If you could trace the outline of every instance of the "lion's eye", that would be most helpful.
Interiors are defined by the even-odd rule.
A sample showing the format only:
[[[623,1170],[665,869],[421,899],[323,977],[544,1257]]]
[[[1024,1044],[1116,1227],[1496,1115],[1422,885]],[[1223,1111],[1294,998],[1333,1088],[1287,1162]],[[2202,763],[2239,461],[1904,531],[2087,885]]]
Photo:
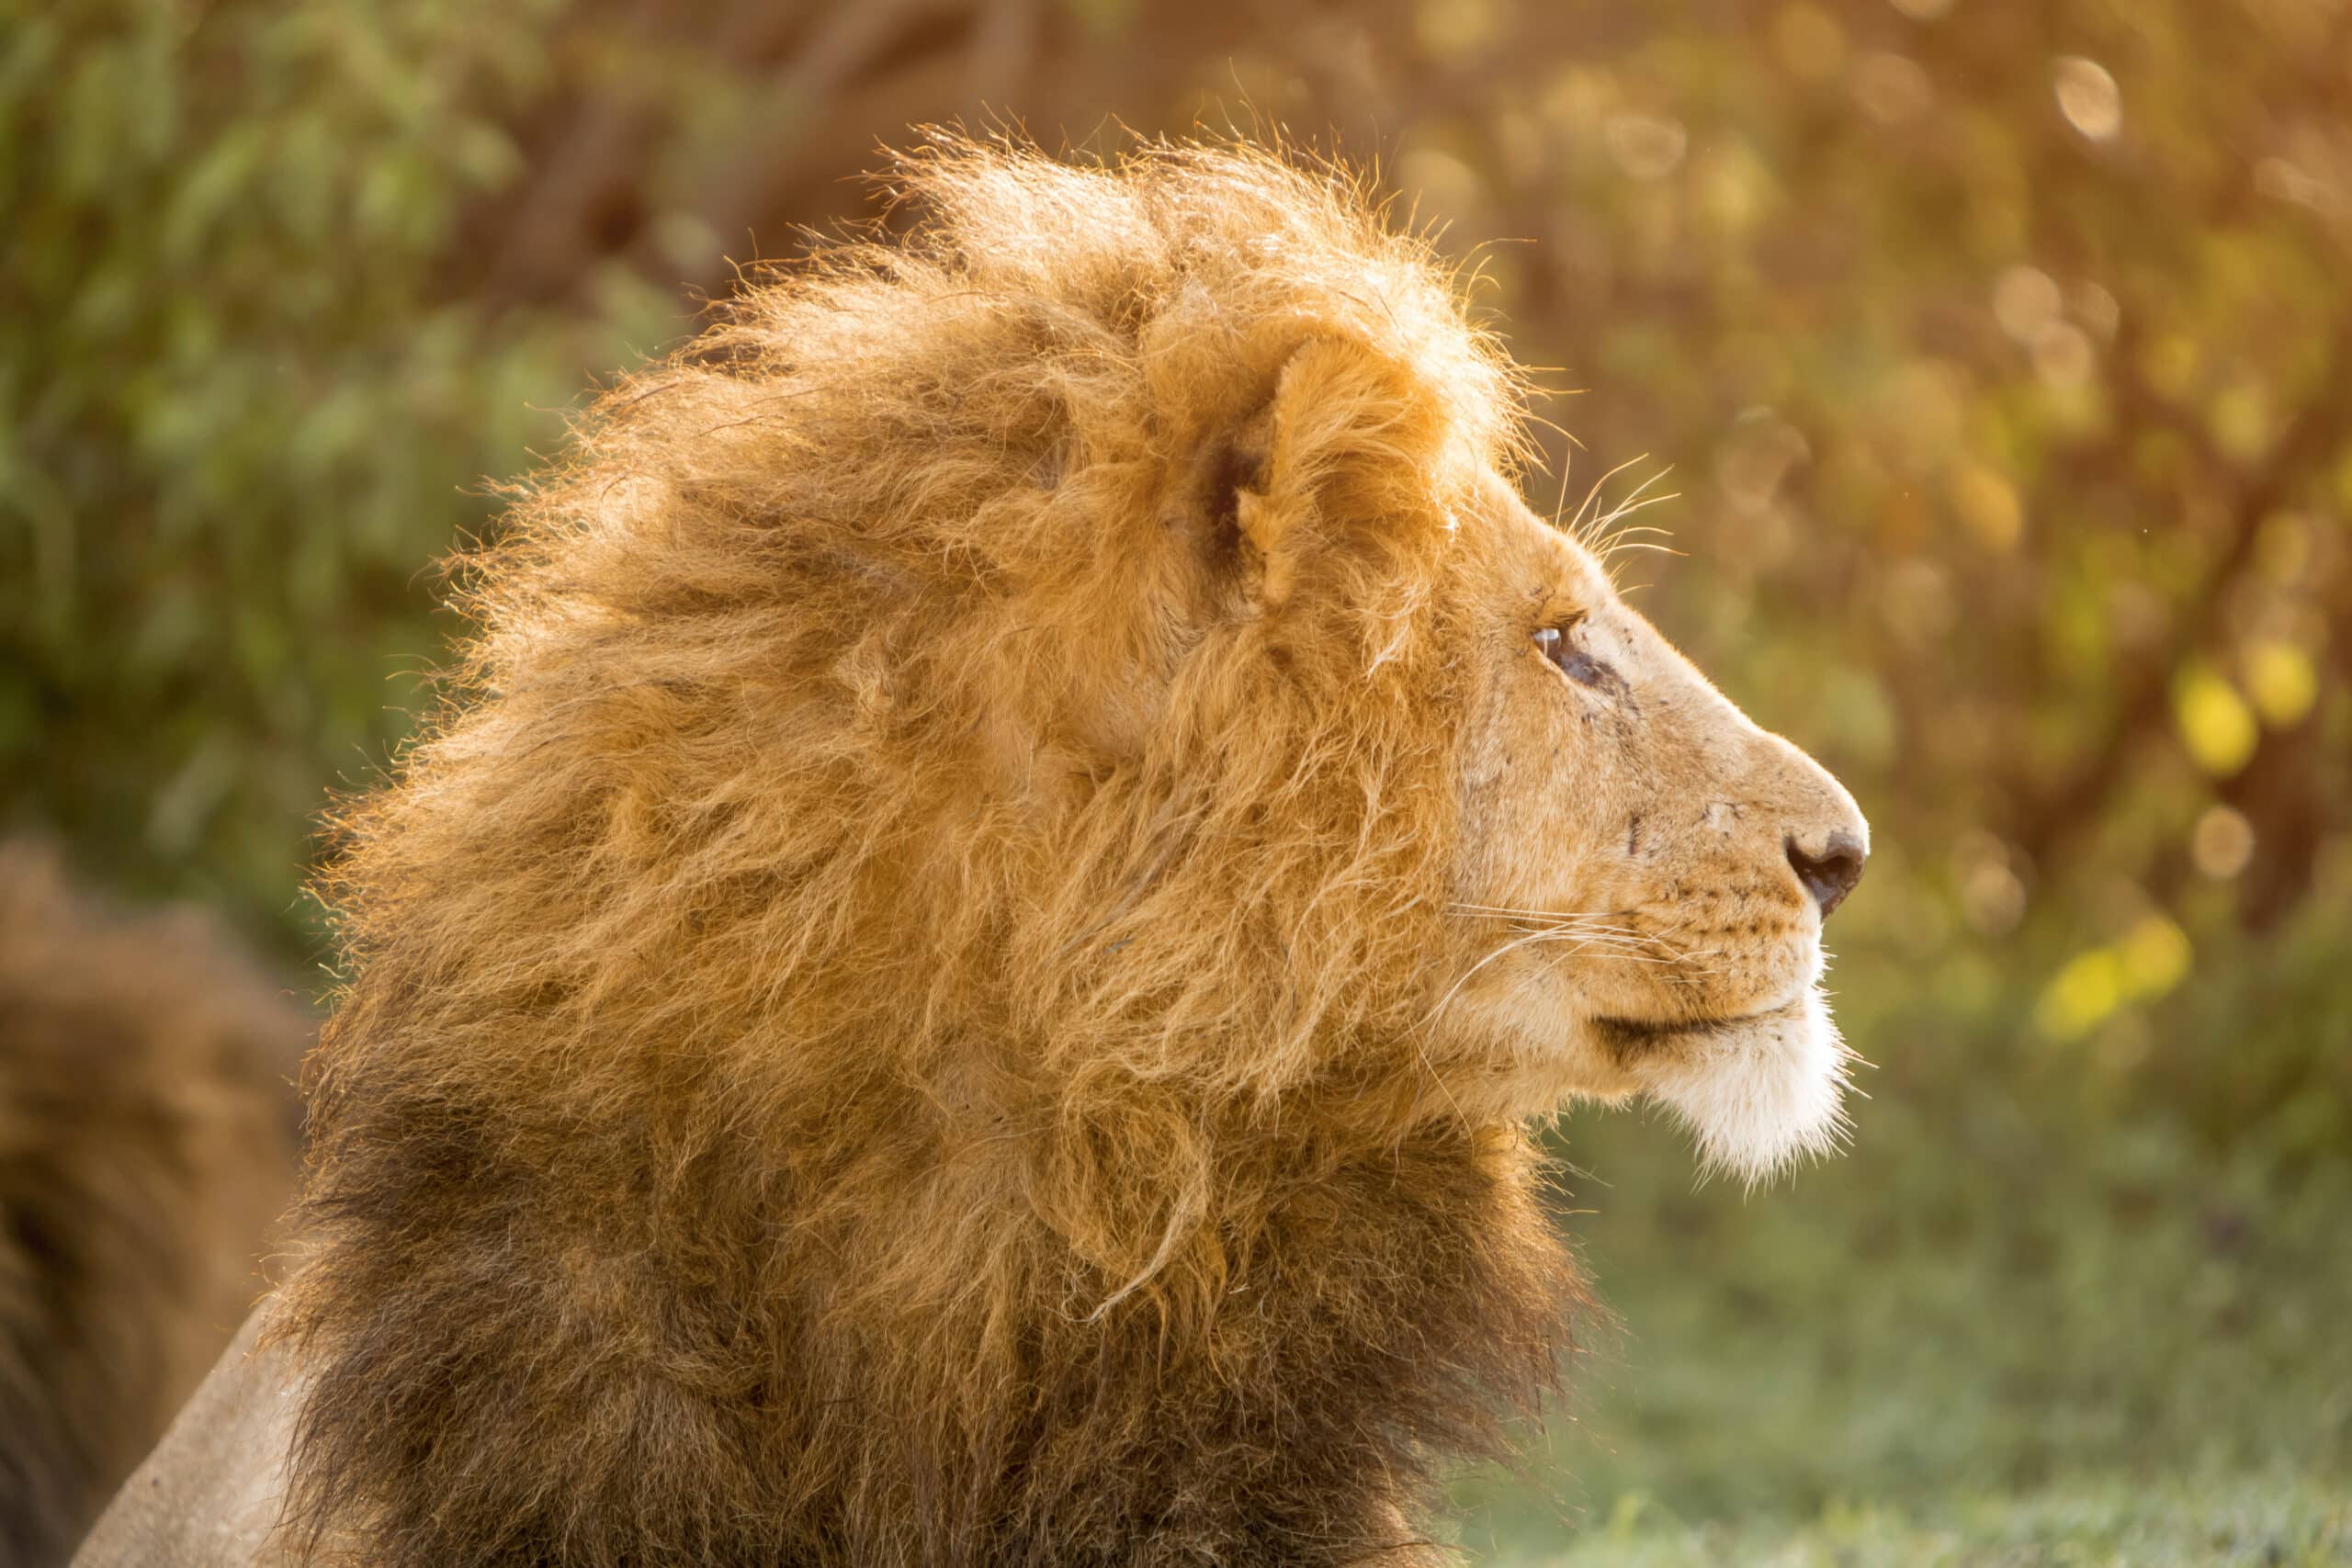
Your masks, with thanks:
[[[1534,640],[1540,651],[1566,674],[1581,684],[1595,687],[1602,685],[1610,674],[1609,667],[1594,658],[1574,640],[1571,627],[1543,627],[1534,634]]]

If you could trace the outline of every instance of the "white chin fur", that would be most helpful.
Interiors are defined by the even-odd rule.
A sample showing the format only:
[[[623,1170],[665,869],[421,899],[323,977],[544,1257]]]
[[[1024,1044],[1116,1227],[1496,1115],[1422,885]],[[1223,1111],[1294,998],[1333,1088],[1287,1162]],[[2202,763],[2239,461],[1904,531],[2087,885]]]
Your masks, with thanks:
[[[1841,1108],[1849,1056],[1817,987],[1789,1006],[1741,1027],[1694,1040],[1687,1049],[1663,1053],[1640,1074],[1645,1092],[1670,1108],[1693,1132],[1704,1171],[1725,1173],[1751,1186],[1799,1158],[1833,1153],[1844,1137],[1846,1122]]]

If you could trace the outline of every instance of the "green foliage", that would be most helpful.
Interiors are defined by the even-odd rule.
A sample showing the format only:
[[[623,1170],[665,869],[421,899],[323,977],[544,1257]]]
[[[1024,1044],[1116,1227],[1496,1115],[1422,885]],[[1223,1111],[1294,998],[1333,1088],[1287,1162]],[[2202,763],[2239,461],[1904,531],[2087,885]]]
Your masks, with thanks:
[[[482,480],[514,472],[560,434],[554,415],[580,389],[582,362],[618,362],[625,345],[595,321],[490,320],[433,288],[466,206],[518,176],[516,152],[499,119],[532,85],[547,7],[400,4],[177,6],[139,0],[32,9],[0,27],[0,191],[11,233],[1,254],[0,479],[0,817],[49,826],[123,881],[204,895],[283,942],[299,941],[309,830],[329,784],[366,783],[407,727],[415,684],[394,679],[432,663],[444,629],[429,620],[425,567],[489,513]]]

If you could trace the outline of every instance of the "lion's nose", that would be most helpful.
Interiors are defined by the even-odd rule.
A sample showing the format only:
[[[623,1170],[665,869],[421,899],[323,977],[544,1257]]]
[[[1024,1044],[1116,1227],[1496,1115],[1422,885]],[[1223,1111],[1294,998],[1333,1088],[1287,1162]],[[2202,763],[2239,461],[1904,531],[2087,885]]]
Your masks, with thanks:
[[[1861,877],[1868,853],[1860,839],[1842,829],[1830,832],[1820,854],[1814,854],[1802,848],[1792,834],[1785,840],[1786,857],[1801,881],[1818,904],[1824,919],[1849,895]]]

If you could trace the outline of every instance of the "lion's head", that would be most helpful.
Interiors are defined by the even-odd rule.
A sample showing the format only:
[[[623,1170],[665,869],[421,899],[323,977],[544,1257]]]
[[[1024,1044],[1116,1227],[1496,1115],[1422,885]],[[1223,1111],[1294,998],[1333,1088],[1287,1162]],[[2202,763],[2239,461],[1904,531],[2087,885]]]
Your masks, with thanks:
[[[1510,416],[1478,343],[1421,299],[1416,313],[1368,284],[1317,298],[1317,319],[1268,310],[1254,326],[1204,338],[1212,363],[1182,370],[1216,412],[1181,430],[1165,479],[1114,549],[1118,581],[1049,587],[1107,615],[1119,642],[1078,653],[1056,687],[1064,706],[1016,747],[1025,774],[1062,735],[1099,749],[1056,759],[1086,777],[1072,797],[1123,808],[1117,863],[1038,961],[1043,991],[1085,977],[1116,996],[1184,996],[1183,977],[1224,973],[1227,954],[1255,950],[1250,986],[1226,977],[1180,1039],[1250,1042],[1245,1077],[1313,1077],[1376,1037],[1418,1094],[1406,1112],[1509,1121],[1582,1097],[1657,1096],[1691,1123],[1708,1162],[1751,1179],[1834,1135],[1846,1056],[1819,995],[1821,921],[1856,883],[1867,853],[1867,827],[1848,792],[1793,745],[1758,728],[1621,599],[1585,541],[1533,514],[1512,486]],[[1066,621],[1065,608],[1012,606],[1014,625]],[[1264,1054],[1269,1024],[1297,1055]],[[1146,1027],[1174,1033],[1168,1012],[1152,1008]],[[1057,881],[1085,861],[1046,864]]]
[[[332,878],[352,976],[313,1075],[312,1257],[284,1309],[313,1376],[297,1475],[313,1519],[375,1536],[387,1562],[470,1561],[481,1541],[595,1540],[601,1562],[685,1540],[719,1559],[781,1554],[1085,1561],[1148,1527],[1202,1553],[1398,1544],[1409,1478],[1550,1371],[1573,1281],[1535,1202],[1525,1119],[1575,1096],[1656,1092],[1689,1114],[1713,1157],[1749,1173],[1821,1138],[1836,1115],[1839,1050],[1815,999],[1819,917],[1860,869],[1863,826],[1845,793],[1791,747],[1752,728],[1614,596],[1590,554],[1521,504],[1516,380],[1418,243],[1389,232],[1351,184],[1246,151],[1154,148],[1105,169],[952,143],[899,171],[922,214],[899,237],[831,249],[749,291],[691,348],[609,394],[466,579],[476,635],[449,709],[388,790],[352,810]]]
[[[1467,942],[1457,948],[1437,1024],[1501,1116],[1581,1096],[1655,1095],[1690,1122],[1709,1163],[1753,1179],[1796,1154],[1825,1149],[1838,1125],[1845,1055],[1820,996],[1821,924],[1860,876],[1869,830],[1849,793],[1794,746],[1757,728],[1619,598],[1588,550],[1532,518],[1516,495],[1489,483],[1457,546],[1469,673],[1457,736],[1463,813],[1456,881]]]

